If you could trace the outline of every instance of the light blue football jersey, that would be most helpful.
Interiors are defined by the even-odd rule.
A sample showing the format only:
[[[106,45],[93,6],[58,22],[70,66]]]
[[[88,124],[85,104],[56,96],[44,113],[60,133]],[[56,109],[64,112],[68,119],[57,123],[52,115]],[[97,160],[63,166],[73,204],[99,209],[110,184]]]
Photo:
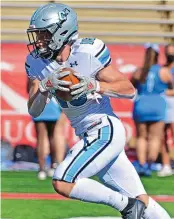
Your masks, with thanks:
[[[67,61],[62,64],[65,67],[70,67],[72,68],[81,75],[93,78],[95,78],[98,72],[99,71],[109,65],[111,62],[110,52],[104,42],[98,39],[94,38],[83,38],[79,39],[72,45],[70,54]],[[72,127],[74,127],[77,135],[80,135],[88,130],[95,122],[100,120],[100,118],[106,115],[114,115],[112,108],[110,104],[110,99],[106,96],[97,94],[98,96],[98,103],[95,97],[91,95],[88,96],[84,95],[79,98],[79,99],[68,102],[61,100],[57,95],[56,98],[61,107],[71,122]],[[41,80],[46,77],[49,73],[49,69],[55,69],[60,67],[56,61],[52,62],[40,58],[34,59],[30,54],[27,58],[26,66],[28,66],[28,77],[32,79],[36,79]]]

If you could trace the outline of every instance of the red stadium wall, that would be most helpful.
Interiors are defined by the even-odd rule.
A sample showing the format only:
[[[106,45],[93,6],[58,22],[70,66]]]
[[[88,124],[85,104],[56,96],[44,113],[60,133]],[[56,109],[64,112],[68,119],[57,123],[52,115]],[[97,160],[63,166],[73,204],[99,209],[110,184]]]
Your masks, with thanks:
[[[1,72],[2,70],[1,79],[1,131],[3,139],[7,140],[14,145],[19,144],[27,144],[35,146],[36,142],[34,129],[32,120],[27,111],[26,73],[24,67],[25,59],[28,52],[25,44],[7,44],[2,44],[2,49]],[[137,66],[141,66],[143,58],[144,48],[140,45],[108,45],[109,49],[110,49],[113,62],[112,63],[114,67],[118,69],[129,77],[134,70]],[[134,124],[132,120],[132,101],[128,100],[120,100],[112,99],[112,105],[114,110],[117,114],[122,120],[125,126],[127,133],[127,137],[129,140],[131,136],[135,136]],[[77,137],[75,136],[74,132],[67,121],[67,129],[65,130],[68,141],[70,146],[77,141]],[[163,57],[160,57],[160,62],[163,63]]]

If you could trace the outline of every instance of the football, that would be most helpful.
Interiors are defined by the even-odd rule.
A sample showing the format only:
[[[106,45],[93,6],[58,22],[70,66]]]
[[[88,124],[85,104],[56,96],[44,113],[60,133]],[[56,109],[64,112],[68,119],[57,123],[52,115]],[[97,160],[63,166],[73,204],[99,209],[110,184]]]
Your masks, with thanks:
[[[79,83],[79,79],[72,73],[76,72],[71,68],[63,68],[60,72],[61,75],[61,72],[69,71],[70,73],[70,74],[61,78],[58,79],[61,80],[67,81],[73,83],[70,86],[74,85]],[[66,92],[58,90],[56,90],[56,95],[61,99],[65,101],[71,101],[72,99],[72,94],[71,96],[70,92]]]

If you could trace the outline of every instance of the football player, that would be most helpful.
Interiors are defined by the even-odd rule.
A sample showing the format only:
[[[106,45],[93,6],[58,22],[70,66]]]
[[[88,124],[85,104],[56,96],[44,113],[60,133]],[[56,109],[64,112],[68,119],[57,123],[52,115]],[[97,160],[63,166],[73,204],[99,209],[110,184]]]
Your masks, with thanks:
[[[30,53],[27,57],[26,64],[28,68],[27,72],[32,84],[30,91],[30,96],[28,104],[28,110],[31,115],[36,117],[41,113],[49,99],[54,95],[65,113],[71,122],[72,127],[75,128],[76,133],[81,139],[70,151],[63,162],[57,168],[53,177],[53,185],[56,192],[70,198],[89,202],[105,204],[119,210],[124,219],[138,219],[142,218],[149,219],[168,219],[170,218],[166,211],[147,195],[141,182],[134,168],[125,154],[124,147],[126,139],[125,130],[122,123],[118,117],[114,114],[110,104],[110,97],[117,98],[133,98],[135,94],[135,90],[133,86],[130,82],[124,75],[112,68],[110,53],[106,45],[101,40],[93,38],[78,38],[78,23],[76,14],[68,5],[52,3],[43,6],[37,9],[31,18],[30,25],[27,31],[29,42],[28,46]],[[69,82],[60,80],[60,76],[59,72],[62,67],[70,67],[74,69],[79,80],[79,84],[73,85]],[[70,92],[73,97],[71,101],[67,102],[61,99],[56,94],[56,90]],[[96,175],[100,178],[101,183],[89,178]],[[64,76],[70,74],[66,70]]]

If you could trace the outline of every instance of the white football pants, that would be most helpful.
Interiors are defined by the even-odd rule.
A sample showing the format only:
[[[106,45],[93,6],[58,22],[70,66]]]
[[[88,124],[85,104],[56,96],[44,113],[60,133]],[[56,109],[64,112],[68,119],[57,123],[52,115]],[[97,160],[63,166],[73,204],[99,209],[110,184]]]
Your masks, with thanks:
[[[87,178],[95,175],[99,177],[102,182],[107,186],[124,194],[131,197],[135,197],[146,193],[137,173],[133,166],[126,156],[124,149],[126,138],[125,134],[125,130],[120,120],[115,117],[111,116],[107,116],[102,118],[102,126],[99,130],[95,128],[89,132],[84,134],[84,137],[76,144],[72,148],[69,152],[65,159],[57,168],[54,174],[53,179],[61,180],[72,183],[81,178]]]

